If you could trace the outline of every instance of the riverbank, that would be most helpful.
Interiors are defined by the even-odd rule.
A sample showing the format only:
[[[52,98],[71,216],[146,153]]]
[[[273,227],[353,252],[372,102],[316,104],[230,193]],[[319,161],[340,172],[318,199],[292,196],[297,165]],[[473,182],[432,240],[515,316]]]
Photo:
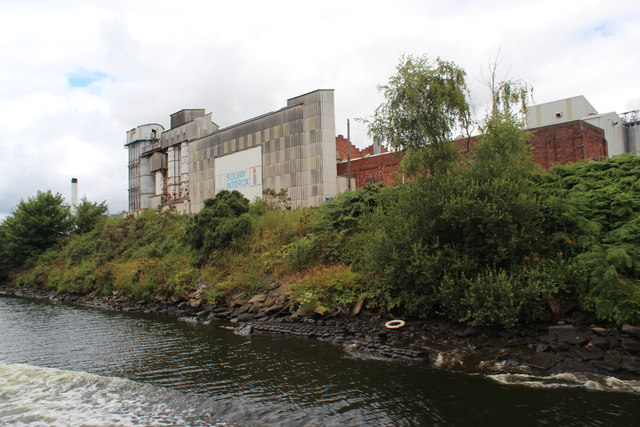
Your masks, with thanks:
[[[154,301],[135,300],[119,295],[80,295],[29,288],[0,287],[0,294],[45,299],[104,309],[173,316],[186,321],[207,324],[218,322],[226,326],[231,324],[239,335],[275,334],[328,341],[342,347],[348,355],[356,357],[429,364],[444,369],[482,374],[519,373],[534,375],[550,375],[558,373],[598,374],[628,380],[640,380],[640,328],[628,325],[619,328],[566,321],[551,325],[538,325],[506,329],[470,327],[443,320],[405,319],[406,325],[397,329],[387,329],[384,324],[391,319],[381,313],[359,310],[357,315],[345,314],[325,318],[315,313],[289,312],[285,285],[274,284],[263,292],[248,299],[241,293],[231,296],[224,305],[210,305],[195,292],[185,299],[156,297]]]

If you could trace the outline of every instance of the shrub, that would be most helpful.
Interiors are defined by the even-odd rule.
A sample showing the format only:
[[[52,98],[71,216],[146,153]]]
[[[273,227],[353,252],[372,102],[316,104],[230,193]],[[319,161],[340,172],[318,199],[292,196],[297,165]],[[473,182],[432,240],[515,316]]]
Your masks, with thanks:
[[[214,251],[225,248],[234,240],[247,234],[250,230],[251,223],[247,213],[249,209],[249,202],[240,192],[223,190],[216,194],[214,198],[205,200],[203,209],[192,217],[185,231],[184,240],[194,251],[196,264],[201,265],[206,262]]]
[[[346,234],[354,232],[358,230],[360,226],[359,222],[362,217],[371,212],[379,203],[380,195],[384,188],[383,184],[376,184],[350,191],[346,191],[337,195],[334,199],[322,204],[319,209],[316,228],[322,230],[330,229],[337,232]]]
[[[454,320],[475,325],[486,325],[511,326],[529,321],[537,321],[547,316],[549,311],[546,302],[554,290],[554,286],[535,274],[529,274],[523,271],[511,271],[487,269],[470,278],[464,277],[454,278],[446,275],[440,283],[438,291],[441,314],[445,314]]]
[[[105,201],[99,203],[95,202],[91,202],[84,196],[76,207],[72,219],[75,232],[82,234],[91,231],[98,223],[104,219],[108,209]]]
[[[290,267],[296,270],[300,271],[308,265],[316,254],[316,239],[315,235],[311,234],[301,238],[294,238],[293,242],[285,246],[281,249]]]
[[[7,275],[10,270],[19,267],[29,258],[37,256],[55,244],[58,240],[69,232],[72,226],[68,208],[63,206],[63,197],[59,194],[52,195],[51,191],[43,192],[39,191],[36,196],[30,198],[26,201],[21,201],[11,215],[4,219],[0,225],[2,229],[0,236],[0,249],[5,257],[0,267],[4,271],[0,271],[0,278]]]
[[[338,194],[335,198],[322,204],[318,210],[313,226],[317,251],[327,263],[341,262],[349,265],[358,257],[359,245],[354,243],[355,236],[363,229],[364,220],[378,205],[385,189],[382,184],[374,184],[374,185]]]
[[[555,246],[580,279],[574,285],[581,307],[585,310],[594,312],[598,318],[615,322],[640,324],[640,180],[640,157],[632,154],[627,154],[597,162],[586,162],[556,167],[548,173],[536,177],[539,191],[546,201],[547,217],[545,232],[555,237]]]
[[[497,114],[486,125],[488,133],[482,137],[467,165],[460,164],[441,169],[438,174],[420,176],[405,185],[395,188],[380,198],[379,205],[367,219],[364,232],[356,239],[364,245],[356,264],[359,271],[369,271],[379,278],[377,285],[387,308],[403,307],[412,313],[424,316],[443,314],[457,320],[465,320],[467,311],[484,310],[469,322],[510,324],[517,317],[508,307],[513,306],[516,311],[520,293],[527,284],[519,284],[518,267],[527,256],[533,257],[546,249],[546,239],[541,226],[544,220],[543,204],[533,189],[530,178],[534,168],[524,143],[527,134],[520,129],[520,124],[507,115]],[[507,310],[508,314],[500,314],[499,310]]]
[[[303,278],[290,285],[290,298],[296,308],[301,307],[309,311],[315,311],[324,314],[332,309],[342,311],[351,307],[365,290],[363,283],[359,274],[352,271],[350,267],[343,265],[317,267],[307,271]]]

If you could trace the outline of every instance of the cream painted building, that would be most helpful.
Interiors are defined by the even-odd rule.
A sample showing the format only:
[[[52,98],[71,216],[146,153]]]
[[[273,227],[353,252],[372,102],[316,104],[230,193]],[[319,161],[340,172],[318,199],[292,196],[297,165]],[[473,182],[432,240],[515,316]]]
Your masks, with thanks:
[[[527,109],[527,124],[529,129],[576,120],[581,120],[603,129],[607,143],[608,155],[612,156],[635,150],[631,150],[627,141],[625,124],[619,115],[615,112],[611,112],[600,114],[587,100],[583,95],[573,97],[545,103],[534,105]]]

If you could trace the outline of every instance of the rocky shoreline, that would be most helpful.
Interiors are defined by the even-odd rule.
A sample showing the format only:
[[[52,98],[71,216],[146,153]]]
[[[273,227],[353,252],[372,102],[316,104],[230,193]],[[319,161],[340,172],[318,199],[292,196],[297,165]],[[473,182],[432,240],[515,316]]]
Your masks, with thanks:
[[[351,314],[328,317],[299,311],[293,314],[289,312],[286,285],[276,285],[249,299],[243,292],[230,297],[223,306],[209,304],[194,291],[187,299],[156,297],[154,301],[136,300],[123,296],[61,294],[41,289],[0,287],[0,294],[54,300],[104,309],[166,315],[193,322],[208,324],[216,321],[233,324],[236,333],[247,336],[255,334],[274,334],[321,340],[341,346],[349,354],[356,357],[403,361],[422,364],[430,364],[440,368],[466,372],[488,374],[513,373],[533,375],[550,375],[558,373],[597,374],[627,380],[640,380],[640,328],[628,324],[620,328],[566,321],[551,325],[538,325],[508,329],[470,327],[441,320],[405,319],[406,325],[397,329],[387,329],[384,324],[391,319],[379,313],[362,310],[362,304]]]

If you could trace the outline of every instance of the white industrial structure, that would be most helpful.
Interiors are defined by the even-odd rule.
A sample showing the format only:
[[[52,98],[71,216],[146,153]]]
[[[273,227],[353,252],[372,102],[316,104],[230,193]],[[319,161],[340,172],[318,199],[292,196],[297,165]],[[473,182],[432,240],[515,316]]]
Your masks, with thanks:
[[[636,126],[637,122],[625,122],[616,112],[611,112],[600,114],[587,100],[584,96],[580,95],[575,97],[534,105],[527,109],[527,124],[529,129],[576,120],[581,120],[604,130],[605,138],[607,142],[608,155],[613,156],[628,152],[636,152],[639,148],[637,142],[637,131],[640,127]]]
[[[71,209],[75,211],[78,205],[78,179],[76,178],[71,178]]]

